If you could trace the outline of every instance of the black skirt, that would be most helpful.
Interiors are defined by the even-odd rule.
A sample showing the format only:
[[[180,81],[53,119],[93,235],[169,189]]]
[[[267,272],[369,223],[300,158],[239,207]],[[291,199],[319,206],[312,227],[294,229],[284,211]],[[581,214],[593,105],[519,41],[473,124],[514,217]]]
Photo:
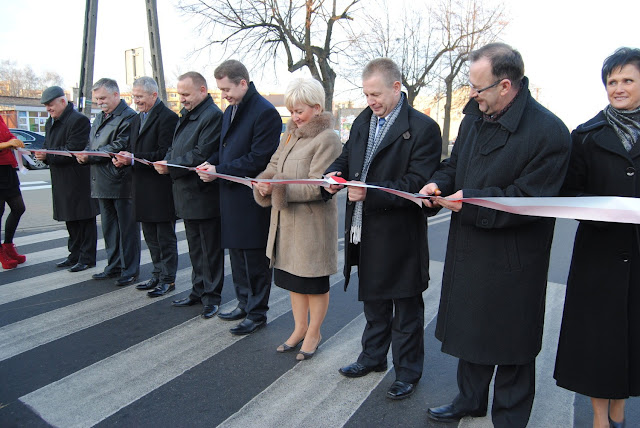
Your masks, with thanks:
[[[301,294],[324,294],[330,291],[330,287],[329,276],[315,277],[310,278],[297,276],[279,269],[274,269],[274,283],[278,286],[289,291]]]
[[[9,165],[0,165],[0,199],[5,201],[15,197],[21,195],[20,188],[20,182],[18,178],[16,169]]]

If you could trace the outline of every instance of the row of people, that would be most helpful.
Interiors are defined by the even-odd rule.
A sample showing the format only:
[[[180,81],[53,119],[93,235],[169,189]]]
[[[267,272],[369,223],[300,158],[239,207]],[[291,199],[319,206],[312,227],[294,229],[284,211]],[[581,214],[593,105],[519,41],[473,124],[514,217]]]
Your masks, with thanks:
[[[243,321],[230,332],[249,335],[265,323],[273,267],[277,285],[290,291],[295,327],[289,338],[277,348],[278,353],[299,350],[297,360],[312,358],[321,341],[320,328],[329,304],[328,277],[337,270],[337,211],[333,196],[344,187],[257,184],[253,189],[227,181],[211,183],[215,172],[244,177],[287,178],[317,178],[325,174],[412,192],[452,197],[424,202],[423,210],[406,200],[360,187],[348,187],[345,233],[345,289],[354,265],[358,268],[358,299],[363,301],[366,324],[357,361],[340,369],[342,375],[352,378],[387,369],[386,356],[391,346],[396,379],[386,394],[391,400],[410,397],[422,375],[424,355],[424,303],[421,296],[430,281],[426,217],[445,207],[452,213],[436,332],[443,351],[458,358],[458,394],[450,404],[428,410],[429,418],[444,422],[487,414],[490,381],[495,377],[492,417],[495,427],[526,427],[535,395],[535,359],[541,348],[547,276],[555,220],[509,214],[461,203],[461,197],[588,195],[616,195],[637,197],[635,143],[640,133],[640,50],[623,48],[606,60],[601,74],[611,103],[602,113],[573,132],[573,143],[565,125],[531,96],[521,54],[507,45],[496,42],[470,54],[470,99],[451,158],[440,163],[440,130],[435,122],[409,105],[401,88],[401,74],[396,64],[386,58],[369,62],[361,76],[368,107],[354,121],[349,139],[342,149],[333,130],[331,114],[323,112],[324,96],[321,85],[309,79],[296,81],[287,89],[286,103],[293,116],[278,145],[281,123],[276,110],[257,93],[243,64],[226,60],[214,72],[217,84],[230,105],[223,114],[208,96],[205,78],[193,71],[179,78],[178,90],[184,109],[163,155],[142,154],[135,144],[127,145],[109,165],[112,174],[126,174],[131,155],[157,161],[154,180],[170,174],[176,216],[184,219],[193,271],[191,295],[172,303],[178,307],[204,303],[203,317],[218,313],[223,275],[222,249],[229,248],[238,307],[219,318]],[[568,285],[555,376],[560,386],[593,397],[594,426],[623,426],[625,397],[639,394],[637,329],[640,323],[631,310],[638,294],[634,278],[640,246],[638,226],[580,222]],[[160,101],[153,97],[145,101],[146,89],[137,95],[139,136]],[[147,165],[133,165],[134,199],[149,197],[151,183],[136,187],[138,169],[153,173]],[[108,121],[116,103],[95,95]],[[157,259],[160,271],[167,258],[151,245],[155,273]],[[147,242],[167,233],[143,227]],[[198,174],[162,165],[200,166]],[[159,295],[173,290],[168,276]],[[78,156],[80,163],[100,162]],[[143,286],[157,290],[153,280]]]

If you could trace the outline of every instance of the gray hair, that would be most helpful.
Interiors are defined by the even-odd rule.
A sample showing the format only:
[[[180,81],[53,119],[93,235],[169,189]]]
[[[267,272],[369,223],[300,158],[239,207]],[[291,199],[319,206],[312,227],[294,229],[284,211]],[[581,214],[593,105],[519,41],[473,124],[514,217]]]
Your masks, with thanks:
[[[113,93],[117,92],[118,94],[120,93],[118,85],[116,81],[112,79],[108,78],[101,78],[97,82],[96,81],[92,87],[92,91],[94,91],[104,87],[106,91]]]
[[[299,78],[291,81],[285,92],[285,106],[291,111],[296,103],[301,103],[312,107],[319,105],[322,111],[324,110],[325,96],[325,92],[321,83],[317,80],[313,78]]]
[[[392,87],[395,81],[402,82],[402,75],[400,69],[394,61],[388,58],[378,58],[369,62],[365,67],[362,73],[362,79],[365,80],[372,76],[373,74],[380,73],[388,87]]]
[[[145,93],[149,94],[158,93],[158,85],[154,79],[148,76],[142,76],[134,81],[133,87],[141,88]]]

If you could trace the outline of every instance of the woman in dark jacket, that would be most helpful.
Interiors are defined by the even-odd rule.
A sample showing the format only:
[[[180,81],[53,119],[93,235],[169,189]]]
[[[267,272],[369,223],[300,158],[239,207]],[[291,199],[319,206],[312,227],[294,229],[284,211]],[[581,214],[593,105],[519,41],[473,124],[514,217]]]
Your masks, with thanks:
[[[593,427],[623,427],[625,398],[640,395],[640,268],[640,225],[581,221],[577,231],[567,286],[565,305],[554,376],[559,386],[591,397],[594,414]],[[621,48],[603,62],[602,77],[610,104],[591,120],[579,126],[572,134],[573,145],[569,170],[563,188],[563,193],[572,196],[611,196],[640,197],[640,145],[638,141],[640,134],[640,49]]]
[[[15,246],[13,243],[13,237],[20,219],[25,210],[24,202],[19,187],[20,183],[16,173],[17,161],[13,153],[12,149],[19,148],[23,148],[24,144],[13,135],[9,130],[3,119],[0,116],[0,219],[4,212],[5,202],[10,207],[11,211],[7,217],[5,225],[5,231],[4,242],[0,248],[0,259],[3,269],[11,269],[24,262],[26,257],[17,253]]]

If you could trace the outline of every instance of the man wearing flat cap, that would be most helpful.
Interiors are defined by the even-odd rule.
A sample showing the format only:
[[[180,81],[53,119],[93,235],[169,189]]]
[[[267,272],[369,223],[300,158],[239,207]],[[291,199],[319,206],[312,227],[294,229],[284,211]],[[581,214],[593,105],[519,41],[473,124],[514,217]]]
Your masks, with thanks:
[[[70,272],[77,272],[95,266],[97,238],[96,216],[99,210],[95,200],[91,198],[89,167],[77,163],[73,157],[40,153],[36,153],[36,158],[48,164],[50,169],[52,187],[53,219],[59,221],[65,221],[69,235],[68,244],[69,256],[64,260],[56,264],[58,268],[68,268]],[[82,151],[89,140],[90,122],[88,118],[75,110],[72,103],[68,102],[63,89],[58,86],[52,86],[43,91],[41,100],[50,116],[47,120],[45,127],[46,134],[44,148],[54,150]]]

